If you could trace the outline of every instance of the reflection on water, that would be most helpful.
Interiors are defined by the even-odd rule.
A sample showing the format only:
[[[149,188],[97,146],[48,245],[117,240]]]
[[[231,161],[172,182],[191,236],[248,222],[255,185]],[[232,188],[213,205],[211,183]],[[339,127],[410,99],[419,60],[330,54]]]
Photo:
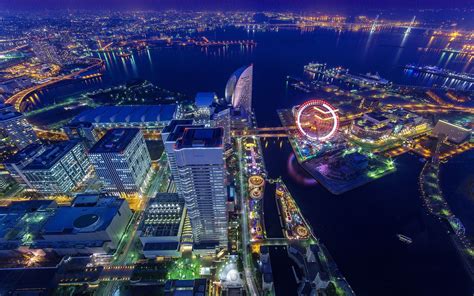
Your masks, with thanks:
[[[285,161],[292,153],[290,145],[283,145],[282,149],[275,143],[271,143],[263,150],[265,162],[270,178],[281,177],[294,197],[307,220],[311,225],[316,235],[328,248],[339,268],[358,295],[469,295],[472,287],[457,253],[450,241],[441,222],[432,215],[427,214],[419,195],[418,178],[422,165],[415,156],[405,155],[396,159],[397,171],[392,174],[361,187],[337,196],[331,194],[320,185],[304,186],[294,179]],[[409,245],[400,242],[397,237],[398,232],[413,238],[413,243]],[[268,219],[265,211],[265,223],[274,223],[271,213]]]
[[[407,76],[400,66],[415,64],[435,65],[440,62],[457,71],[462,70],[466,63],[457,54],[448,60],[444,52],[431,49],[444,48],[446,41],[438,37],[434,40],[419,30],[413,30],[404,37],[404,30],[376,31],[370,37],[368,32],[333,31],[324,29],[314,29],[310,31],[282,30],[278,32],[257,32],[235,29],[227,29],[206,34],[212,39],[244,40],[252,36],[257,42],[256,47],[202,48],[154,48],[135,53],[129,58],[124,59],[110,52],[97,54],[105,63],[106,69],[101,79],[60,84],[37,93],[34,105],[41,106],[52,104],[85,91],[108,87],[135,79],[145,79],[163,88],[182,93],[192,99],[197,91],[213,91],[222,96],[229,75],[244,64],[254,63],[254,107],[259,126],[274,126],[279,124],[276,109],[291,107],[309,99],[305,94],[291,95],[287,92],[286,75],[303,76],[303,65],[313,61],[325,62],[330,66],[341,65],[356,73],[379,72],[381,76],[398,83],[424,83],[431,78],[421,77],[420,81]],[[419,196],[417,180],[422,164],[414,157],[408,155],[397,159],[397,172],[340,196],[331,195],[321,185],[312,183],[301,185],[310,181],[304,172],[291,157],[290,144],[269,141],[263,145],[265,161],[271,178],[281,176],[298,203],[317,235],[328,248],[345,276],[358,295],[469,295],[470,285],[455,252],[438,220],[427,215]],[[265,221],[276,236],[280,230],[275,201],[265,197]],[[409,246],[402,243],[396,238],[396,233],[403,233],[413,238],[414,242]],[[431,50],[421,50],[428,45]]]
[[[454,53],[446,54],[443,50],[449,41],[441,37],[428,36],[419,30],[397,30],[366,32],[335,31],[326,29],[312,28],[306,31],[290,30],[281,30],[277,32],[258,32],[235,29],[228,29],[205,33],[208,38],[218,40],[241,40],[254,38],[258,45],[240,45],[208,47],[148,48],[134,53],[128,57],[121,57],[113,52],[101,52],[96,55],[104,61],[106,69],[101,80],[62,84],[51,87],[47,93],[38,93],[39,99],[34,101],[35,105],[41,106],[57,102],[77,92],[108,87],[126,82],[132,79],[146,79],[164,88],[185,93],[190,97],[194,97],[195,92],[204,90],[215,91],[222,95],[228,75],[244,64],[255,63],[255,98],[262,100],[274,95],[282,96],[280,90],[274,92],[273,89],[283,86],[287,75],[301,75],[303,65],[313,61],[326,62],[330,66],[340,65],[348,68],[357,73],[378,72],[383,77],[398,83],[417,83],[422,84],[431,83],[429,79],[418,79],[405,74],[400,67],[409,64],[420,64],[445,66],[456,71],[471,71],[472,56]],[[444,85],[456,85],[456,82],[445,81]],[[430,50],[419,50],[427,47]],[[259,105],[255,110],[259,113]],[[286,106],[293,104],[286,102]]]

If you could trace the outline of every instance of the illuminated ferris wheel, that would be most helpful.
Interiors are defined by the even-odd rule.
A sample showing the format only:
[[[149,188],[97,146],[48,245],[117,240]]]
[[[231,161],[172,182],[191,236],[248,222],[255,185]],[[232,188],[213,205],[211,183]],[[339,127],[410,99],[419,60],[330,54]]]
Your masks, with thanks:
[[[335,135],[339,125],[339,118],[337,114],[337,109],[327,102],[322,100],[309,100],[298,107],[296,118],[296,123],[299,130],[304,136],[313,141],[327,141]]]

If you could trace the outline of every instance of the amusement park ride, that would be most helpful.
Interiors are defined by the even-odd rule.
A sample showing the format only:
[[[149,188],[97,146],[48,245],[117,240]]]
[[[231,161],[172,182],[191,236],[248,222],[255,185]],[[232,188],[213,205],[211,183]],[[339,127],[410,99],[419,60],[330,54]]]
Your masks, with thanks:
[[[311,100],[304,103],[298,107],[296,115],[296,125],[301,134],[312,141],[327,141],[333,137],[338,129],[339,123],[339,118],[337,114],[338,110],[326,101],[320,100]]]

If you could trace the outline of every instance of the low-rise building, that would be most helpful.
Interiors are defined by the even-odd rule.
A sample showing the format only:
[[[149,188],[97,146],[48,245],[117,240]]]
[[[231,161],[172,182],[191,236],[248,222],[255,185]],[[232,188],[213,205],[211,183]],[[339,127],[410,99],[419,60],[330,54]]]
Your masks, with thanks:
[[[53,251],[59,254],[79,254],[108,253],[117,248],[127,225],[132,217],[132,213],[126,200],[115,197],[109,197],[97,195],[79,195],[70,206],[59,207],[54,201],[46,200],[31,200],[12,203],[5,207],[0,207],[0,253],[14,252],[20,248],[28,248],[32,250],[38,250]]]
[[[443,120],[439,120],[436,124],[432,132],[432,136],[439,137],[442,135],[452,142],[458,144],[460,144],[470,139],[472,130],[470,130]]]
[[[148,105],[126,106],[102,106],[89,110],[83,112],[77,116],[72,121],[72,123],[83,122],[89,122],[96,128],[102,128],[106,129],[117,128],[138,128],[145,130],[161,129],[177,116],[177,105],[172,104],[168,105]]]
[[[143,248],[143,253],[146,258],[167,257],[176,257],[180,255],[179,251],[181,236],[185,220],[186,212],[184,205],[184,200],[179,198],[178,193],[159,193],[155,198],[150,201],[147,208],[144,213],[142,221],[138,232]]]

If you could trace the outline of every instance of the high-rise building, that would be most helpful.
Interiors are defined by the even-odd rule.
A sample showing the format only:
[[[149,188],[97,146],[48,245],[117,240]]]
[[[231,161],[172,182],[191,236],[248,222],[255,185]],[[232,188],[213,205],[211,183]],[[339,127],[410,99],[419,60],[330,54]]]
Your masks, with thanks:
[[[142,133],[140,129],[132,128],[120,128],[109,130],[89,151],[89,157],[95,169],[96,174],[104,185],[104,189],[109,192],[121,194],[143,194],[145,189],[146,181],[150,176],[151,170],[151,158]]]
[[[252,95],[253,73],[253,65],[241,67],[232,74],[228,81],[226,85],[225,92],[225,96],[227,103],[231,104],[235,108],[242,108],[247,114],[251,114],[252,108]]]
[[[22,114],[14,110],[13,106],[6,104],[0,104],[0,131],[7,137],[7,141],[12,145],[16,146],[17,148],[21,149],[32,143],[36,142],[38,139],[35,133],[30,125]]]
[[[220,128],[199,128],[191,127],[185,129],[183,134],[176,142],[174,150],[176,161],[176,165],[180,181],[180,191],[185,200],[186,205],[192,228],[194,241],[196,245],[215,243],[224,247],[227,243],[227,222],[226,201],[225,170],[223,140],[223,130]]]
[[[67,193],[76,187],[91,173],[92,169],[83,144],[77,141],[65,141],[46,146],[43,151],[38,154],[33,153],[33,160],[25,166],[18,166],[18,178],[24,178],[24,183],[33,189],[41,193],[48,194],[54,194]],[[23,153],[23,150],[18,153]]]
[[[231,110],[232,109],[228,108],[214,114],[211,126],[215,127],[219,127],[223,129],[223,137],[224,143],[227,147],[231,145]]]
[[[162,130],[161,134],[165,152],[167,156],[168,163],[173,181],[177,189],[178,194],[182,197],[182,191],[180,188],[179,176],[176,164],[176,160],[174,148],[175,148],[176,142],[183,134],[186,128],[197,127],[204,127],[201,125],[193,125],[193,120],[172,120],[169,125],[168,125]]]

